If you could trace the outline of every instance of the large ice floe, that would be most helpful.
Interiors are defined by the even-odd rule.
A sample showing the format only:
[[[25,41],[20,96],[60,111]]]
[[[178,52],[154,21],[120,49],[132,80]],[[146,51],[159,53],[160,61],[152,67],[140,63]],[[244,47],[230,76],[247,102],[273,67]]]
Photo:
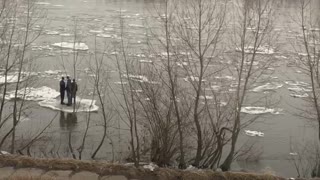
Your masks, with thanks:
[[[46,107],[51,109],[56,110],[67,112],[73,112],[73,107],[71,106],[61,105],[59,95],[60,97],[60,93],[54,89],[44,86],[37,88],[29,87],[25,89],[22,89],[18,91],[17,98],[21,98],[25,97],[25,100],[34,101],[38,101],[38,104],[43,107]],[[98,111],[99,107],[95,105],[96,101],[95,100],[87,99],[83,99],[79,97],[77,97],[76,110],[78,112],[91,112]],[[6,99],[11,99],[15,98],[15,93],[16,92],[12,91],[7,93]],[[67,102],[66,98],[64,102]]]
[[[57,47],[69,49],[80,50],[85,51],[89,49],[89,48],[85,43],[77,42],[76,43],[70,42],[72,43],[68,42],[58,42],[60,43],[56,43],[52,44],[52,46]]]
[[[257,131],[245,130],[245,134],[249,136],[255,136],[264,137],[264,133],[259,131]]]
[[[56,98],[61,94],[55,90],[45,86],[44,86],[39,88],[27,87],[28,88],[18,90],[17,94],[17,98],[18,98],[22,99],[24,96],[25,100],[34,101],[40,101]],[[15,97],[15,91],[8,92],[6,99],[14,99]]]
[[[241,110],[242,113],[253,114],[253,115],[264,114],[268,113],[275,114],[277,115],[278,113],[279,115],[282,110],[283,109],[275,109],[263,107],[242,107]]]
[[[266,83],[266,84],[259,86],[256,87],[251,90],[254,92],[259,92],[266,91],[275,90],[280,88],[284,85],[283,84],[277,83]]]
[[[5,82],[9,84],[10,83],[17,83],[18,81],[18,73],[13,73],[15,74],[11,74],[7,75],[7,80],[6,80],[4,75],[2,74],[0,74],[0,85],[5,83]],[[28,74],[26,73],[21,73],[20,80],[20,82],[24,81],[27,78]]]

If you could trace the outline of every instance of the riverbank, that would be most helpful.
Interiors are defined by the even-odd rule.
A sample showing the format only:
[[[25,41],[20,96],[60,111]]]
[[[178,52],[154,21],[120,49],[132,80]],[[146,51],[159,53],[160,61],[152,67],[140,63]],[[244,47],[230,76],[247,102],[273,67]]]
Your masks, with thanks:
[[[136,168],[132,166],[117,164],[113,164],[105,162],[90,161],[86,161],[70,159],[57,159],[33,158],[24,156],[12,155],[0,155],[0,179],[18,180],[41,179],[47,180],[56,179],[66,179],[83,180],[87,179],[94,180],[159,180],[233,180],[239,180],[243,179],[250,180],[285,180],[285,178],[278,177],[267,174],[258,174],[234,172],[216,172],[209,170],[184,170],[186,171],[163,168],[157,168],[152,171],[146,168]]]

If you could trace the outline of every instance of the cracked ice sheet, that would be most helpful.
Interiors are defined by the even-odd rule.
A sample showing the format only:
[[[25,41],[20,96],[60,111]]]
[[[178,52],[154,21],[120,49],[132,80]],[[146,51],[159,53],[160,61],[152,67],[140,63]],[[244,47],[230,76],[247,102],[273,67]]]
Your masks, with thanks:
[[[40,106],[49,108],[54,110],[66,112],[70,113],[73,112],[73,106],[69,106],[63,105],[60,104],[60,99],[58,98],[56,99],[50,99],[42,101],[41,101],[38,103]],[[96,104],[95,106],[96,101],[94,100],[86,99],[82,99],[79,97],[77,97],[76,110],[76,112],[94,112],[98,111],[99,108]]]

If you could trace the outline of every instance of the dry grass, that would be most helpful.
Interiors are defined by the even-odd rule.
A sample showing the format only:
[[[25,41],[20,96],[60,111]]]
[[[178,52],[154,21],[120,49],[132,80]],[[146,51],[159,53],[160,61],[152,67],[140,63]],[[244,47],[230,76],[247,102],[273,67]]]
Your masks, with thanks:
[[[83,161],[71,159],[47,159],[33,158],[24,156],[2,155],[0,157],[0,164],[7,166],[11,166],[19,168],[37,168],[47,170],[72,170],[76,172],[81,171],[88,171],[96,173],[102,176],[109,175],[123,175],[129,178],[133,178],[143,180],[285,180],[285,178],[282,178],[271,175],[265,174],[258,174],[242,173],[228,172],[224,173],[214,172],[209,170],[197,171],[185,171],[161,168],[157,169],[153,172],[146,169],[116,164],[111,164],[99,162],[91,161]],[[26,180],[41,179],[38,177],[30,177],[13,177],[12,180]],[[51,180],[47,178],[46,180]]]
[[[27,176],[16,176],[14,177],[9,177],[8,180],[54,180],[54,178],[42,177]]]

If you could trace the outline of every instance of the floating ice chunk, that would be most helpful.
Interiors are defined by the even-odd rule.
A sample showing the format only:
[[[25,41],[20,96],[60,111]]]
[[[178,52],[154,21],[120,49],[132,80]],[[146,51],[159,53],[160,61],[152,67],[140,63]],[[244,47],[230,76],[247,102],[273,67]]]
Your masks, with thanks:
[[[309,83],[304,82],[300,81],[285,81],[285,84],[293,86],[301,86],[305,87],[306,86],[310,86]]]
[[[90,48],[84,43],[79,43],[81,42],[77,43],[61,42],[60,43],[56,43],[52,44],[52,46],[57,47],[70,49],[79,50],[87,50]]]
[[[295,152],[290,152],[289,155],[293,156],[297,156],[299,154]]]
[[[57,75],[61,73],[61,71],[59,70],[47,70],[49,71],[44,71],[45,74],[52,75]]]
[[[22,89],[18,90],[17,94],[17,98],[21,98],[19,99],[25,98],[25,100],[34,101],[40,101],[44,100],[53,99],[59,96],[60,94],[59,92],[51,88],[45,86],[37,88],[29,87],[25,88],[27,89]],[[15,91],[12,91],[7,93],[6,99],[14,99],[15,97]]]
[[[61,33],[60,36],[69,37],[73,35],[69,33]]]
[[[265,54],[267,55],[274,54],[274,49],[270,47],[266,46],[261,46],[257,48],[258,47],[249,46],[247,47],[245,47],[244,52],[250,54],[254,53],[256,50],[256,54]],[[243,50],[240,48],[236,48],[236,51],[240,52]]]
[[[108,38],[112,38],[113,36],[112,35],[100,33],[101,34],[97,34],[97,37]]]
[[[114,84],[121,85],[127,85],[129,83],[127,82],[122,82],[118,81],[120,82],[114,82]]]
[[[189,76],[183,79],[186,81],[193,81],[191,82],[197,81],[198,82],[200,80],[199,77],[191,76]],[[204,79],[201,80],[202,82],[206,82],[206,80]]]
[[[139,60],[140,63],[152,63],[154,61],[148,60]]]
[[[124,74],[123,73],[123,77],[128,78],[134,81],[143,82],[148,82],[148,78],[144,76],[140,75],[136,75],[128,74],[130,75]]]
[[[209,88],[204,89],[206,90],[209,91],[219,91],[221,88],[222,87],[217,85],[213,85]]]
[[[115,29],[111,28],[107,28],[109,27],[105,28],[104,27],[104,31],[113,31]]]
[[[90,33],[97,33],[98,34],[104,32],[101,30],[89,30]]]
[[[142,168],[149,169],[151,171],[153,171],[157,168],[159,167],[155,164],[153,163],[151,163],[147,165],[142,166],[144,167]]]
[[[13,74],[7,75],[7,81],[5,81],[5,77],[4,75],[0,75],[0,84],[4,84],[5,82],[9,84],[10,83],[17,83],[18,81],[18,73]],[[24,79],[25,81],[28,75],[27,73],[21,73],[20,80],[20,82],[24,81]]]
[[[95,106],[96,101],[94,100],[86,99],[82,99],[79,97],[77,97],[76,108],[76,112],[93,112],[98,111],[99,108],[96,104]],[[63,105],[60,104],[60,99],[46,99],[48,100],[41,101],[38,103],[40,106],[49,108],[55,110],[66,112],[73,112],[73,106],[69,106]]]
[[[245,134],[249,136],[255,136],[264,137],[264,133],[259,131],[257,131],[245,130]]]
[[[299,56],[304,56],[305,57],[309,55],[306,53],[298,53]]]
[[[283,110],[281,109],[275,109],[263,107],[242,107],[241,110],[241,112],[249,114],[264,114],[268,113],[275,114],[281,114],[279,113]]]
[[[178,62],[176,63],[177,65],[178,66],[182,68],[185,66],[188,66],[188,63],[186,62],[180,62],[182,63]]]
[[[52,48],[48,45],[44,45],[46,46],[33,46],[32,45],[31,50],[35,51],[40,50],[38,51],[46,50],[50,50],[54,49]]]
[[[64,5],[56,4],[57,5],[53,5],[51,6],[58,7],[64,7]]]
[[[46,2],[37,2],[34,4],[41,5],[50,5],[52,3]]]
[[[143,25],[133,24],[128,24],[128,26],[133,27],[139,28],[143,28],[144,26]]]
[[[59,32],[57,31],[47,31],[46,34],[49,35],[59,35]]]
[[[227,76],[229,75],[225,76],[222,77],[220,76],[215,76],[216,79],[223,79],[229,80],[233,80],[237,79],[231,76]]]
[[[289,95],[295,98],[305,98],[309,96],[307,93],[299,94],[293,93]]]
[[[291,91],[298,93],[305,92],[311,92],[311,89],[309,89],[301,87],[296,86],[294,87],[289,87],[288,90]]]
[[[277,83],[266,83],[265,85],[259,86],[256,87],[251,90],[254,92],[258,92],[271,90],[275,90],[280,88],[284,85],[283,84]]]
[[[206,100],[212,100],[213,98],[213,96],[199,96],[199,99]]]

